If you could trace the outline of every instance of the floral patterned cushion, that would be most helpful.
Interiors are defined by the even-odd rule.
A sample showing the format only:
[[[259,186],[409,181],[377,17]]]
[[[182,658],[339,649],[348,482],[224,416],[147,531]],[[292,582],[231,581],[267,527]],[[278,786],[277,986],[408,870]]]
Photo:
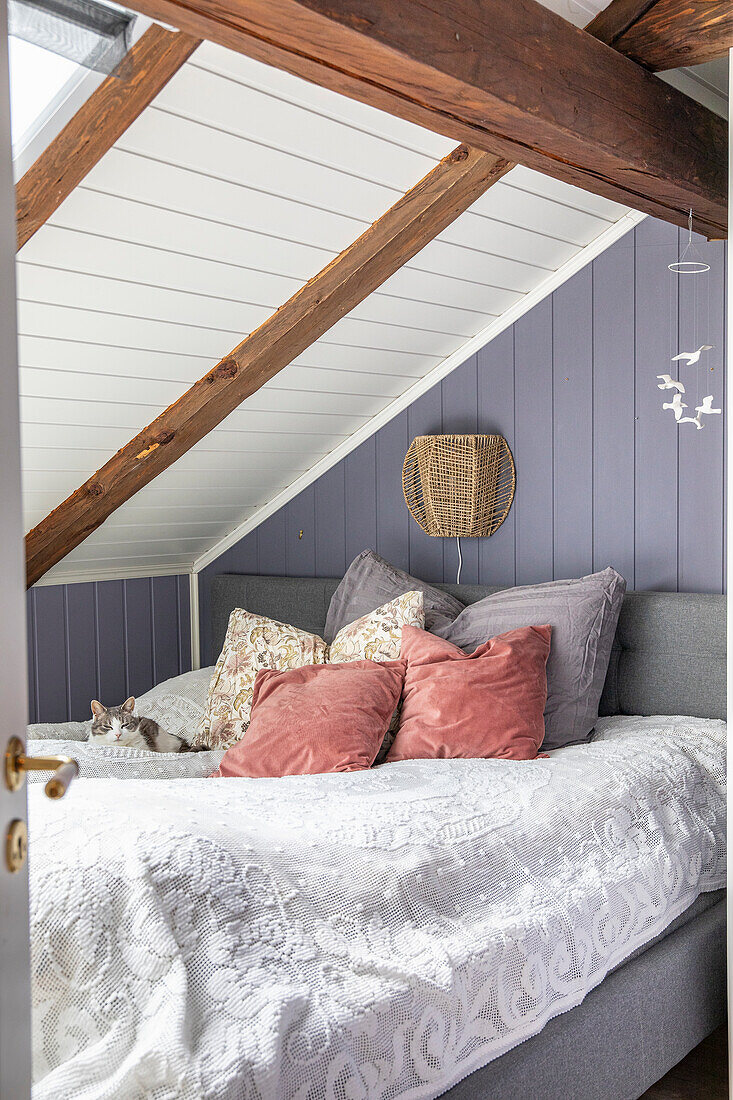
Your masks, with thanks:
[[[239,608],[231,612],[223,647],[210,682],[206,709],[194,743],[212,748],[227,748],[241,739],[248,728],[255,677],[260,669],[286,670],[311,664],[338,663],[357,660],[389,661],[399,659],[402,626],[424,627],[423,593],[411,590],[346,626],[338,633],[330,647],[318,636]]]

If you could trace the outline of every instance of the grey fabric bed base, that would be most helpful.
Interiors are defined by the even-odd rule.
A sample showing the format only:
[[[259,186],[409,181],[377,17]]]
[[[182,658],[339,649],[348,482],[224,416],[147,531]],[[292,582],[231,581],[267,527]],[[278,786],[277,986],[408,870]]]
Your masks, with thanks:
[[[474,1073],[442,1095],[451,1100],[635,1100],[726,1019],[726,904],[724,898],[614,971],[574,1009],[551,1020],[540,1033]]]
[[[726,718],[726,601],[723,595],[659,592],[629,592],[624,599],[600,708],[601,715],[627,714],[632,715],[674,714],[713,718]],[[224,574],[211,579],[211,633],[214,660],[220,652],[230,611],[238,606],[323,636],[328,605],[339,581],[332,578],[295,578]],[[468,605],[499,589],[494,587],[475,585],[435,584]]]

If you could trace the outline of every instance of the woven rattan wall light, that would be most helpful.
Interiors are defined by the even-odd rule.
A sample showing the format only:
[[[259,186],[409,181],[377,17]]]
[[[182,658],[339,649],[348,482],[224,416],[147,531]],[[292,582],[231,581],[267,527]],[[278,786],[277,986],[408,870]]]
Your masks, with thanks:
[[[513,501],[516,481],[513,457],[505,439],[499,435],[429,435],[415,437],[408,450],[403,467],[402,480],[403,490],[408,509],[418,524],[431,536],[457,538],[459,560],[457,584],[460,580],[462,561],[460,537],[486,537],[494,534],[506,517]]]

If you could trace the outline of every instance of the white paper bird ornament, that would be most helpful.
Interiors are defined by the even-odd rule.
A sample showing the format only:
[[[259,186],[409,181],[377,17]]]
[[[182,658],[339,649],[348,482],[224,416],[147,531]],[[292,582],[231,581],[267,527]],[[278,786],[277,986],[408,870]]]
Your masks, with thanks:
[[[679,421],[682,416],[682,410],[688,407],[682,400],[680,393],[676,393],[670,403],[665,403],[661,406],[664,410],[669,409],[673,411],[676,420]]]
[[[702,405],[696,407],[696,411],[698,415],[709,414],[721,414],[721,408],[712,408],[713,395],[709,395],[703,398]]]
[[[697,430],[703,429],[703,422],[702,417],[707,414],[721,414],[721,409],[712,408],[713,395],[708,395],[703,400],[702,405],[696,407],[697,416],[693,417],[683,417],[677,420],[679,424],[686,423],[692,423],[696,425]]]
[[[671,361],[685,361],[685,366],[691,366],[697,364],[703,351],[713,350],[713,345],[702,345],[694,352],[683,352],[673,357]]]
[[[673,389],[677,389],[677,391],[683,394],[685,393],[685,386],[680,382],[671,378],[670,374],[662,374],[657,376],[657,378],[662,380],[661,384],[657,384],[660,390]]]

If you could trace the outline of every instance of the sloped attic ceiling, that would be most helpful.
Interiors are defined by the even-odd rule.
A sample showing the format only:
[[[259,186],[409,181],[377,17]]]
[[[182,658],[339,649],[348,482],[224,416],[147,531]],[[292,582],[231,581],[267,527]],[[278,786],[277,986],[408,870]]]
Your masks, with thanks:
[[[29,529],[358,235],[455,145],[447,139],[206,42],[18,255],[19,341],[25,520]],[[625,208],[522,168],[515,168],[424,250],[177,462],[120,509],[44,578],[44,584],[79,578],[185,571],[287,492],[311,470],[319,472],[396,411],[426,387],[640,219]]]

